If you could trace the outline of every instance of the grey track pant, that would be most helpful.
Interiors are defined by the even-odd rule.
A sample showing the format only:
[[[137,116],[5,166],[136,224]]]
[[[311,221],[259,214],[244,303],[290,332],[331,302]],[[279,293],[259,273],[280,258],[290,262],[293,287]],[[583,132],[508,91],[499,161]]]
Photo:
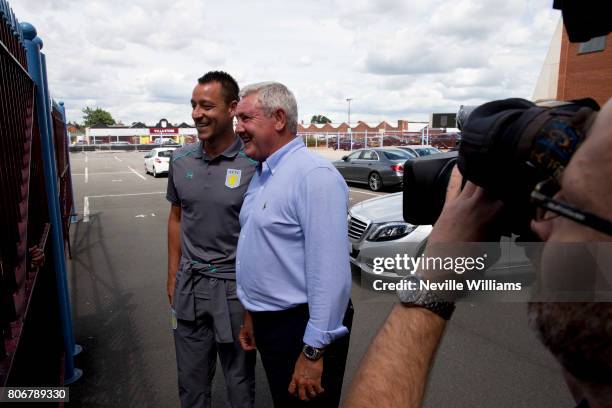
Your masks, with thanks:
[[[212,382],[215,372],[218,354],[224,374],[227,390],[227,397],[232,408],[252,408],[254,404],[254,380],[255,352],[244,353],[238,342],[238,337],[243,318],[244,309],[238,300],[228,300],[234,343],[227,343],[217,344],[215,340],[214,322],[210,313],[211,301],[204,299],[196,299],[196,321],[177,320],[177,326],[174,333],[178,372],[179,394],[182,408],[207,408],[211,406],[211,396]]]

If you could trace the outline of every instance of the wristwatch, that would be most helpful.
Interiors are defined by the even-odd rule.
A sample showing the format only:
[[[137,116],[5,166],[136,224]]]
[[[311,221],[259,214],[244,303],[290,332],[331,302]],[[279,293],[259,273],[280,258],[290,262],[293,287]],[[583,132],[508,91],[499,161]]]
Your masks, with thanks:
[[[445,300],[438,294],[432,291],[425,290],[420,288],[420,278],[414,275],[410,275],[404,279],[408,284],[416,289],[412,290],[397,290],[397,294],[402,304],[409,307],[419,307],[427,309],[436,314],[445,320],[449,320],[455,310],[455,306],[454,302]],[[415,282],[412,284],[409,282]]]
[[[302,351],[305,357],[310,360],[315,361],[319,360],[323,355],[324,351],[324,349],[319,349],[306,344],[303,347]]]

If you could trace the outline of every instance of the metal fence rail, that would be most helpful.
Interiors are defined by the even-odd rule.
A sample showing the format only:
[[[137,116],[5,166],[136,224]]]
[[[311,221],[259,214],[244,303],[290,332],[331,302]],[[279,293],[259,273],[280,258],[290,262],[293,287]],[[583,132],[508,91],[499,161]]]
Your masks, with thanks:
[[[334,149],[351,150],[369,147],[376,147],[399,146],[421,144],[430,145],[444,149],[448,149],[456,147],[460,138],[457,133],[448,133],[442,130],[425,128],[420,132],[406,132],[396,131],[374,132],[337,132],[333,133],[325,132],[318,132],[314,133],[302,132],[297,135],[302,137],[306,145],[310,147],[326,147]]]
[[[34,84],[23,65],[25,51],[22,45],[22,36],[13,13],[4,2],[0,7],[0,33],[1,39],[0,50],[0,159],[3,164],[0,170],[0,197],[2,210],[0,212],[0,330],[3,340],[0,352],[9,357],[14,354],[22,324],[27,300],[26,287],[27,271],[28,215],[30,163],[32,142]],[[11,362],[10,358],[5,358],[0,361],[0,377],[7,372]]]
[[[72,257],[69,235],[73,206],[73,192],[68,145],[68,134],[67,134],[64,114],[62,106],[54,106],[52,112],[54,141],[56,157],[57,171],[59,178],[60,210],[62,221],[62,229],[64,241],[68,249],[69,256]]]
[[[63,252],[64,242],[69,242],[68,234],[69,220],[72,208],[72,188],[63,108],[58,109],[52,120],[46,80],[45,56],[39,51],[43,44],[30,24],[19,24],[6,0],[0,0],[0,162],[0,273],[0,386],[53,386],[75,378],[72,358],[74,351],[68,300],[65,294],[65,257]],[[41,265],[33,263],[29,252],[37,246],[43,251],[45,262]],[[62,222],[57,222],[56,208],[61,206]],[[62,188],[55,188],[58,179]]]

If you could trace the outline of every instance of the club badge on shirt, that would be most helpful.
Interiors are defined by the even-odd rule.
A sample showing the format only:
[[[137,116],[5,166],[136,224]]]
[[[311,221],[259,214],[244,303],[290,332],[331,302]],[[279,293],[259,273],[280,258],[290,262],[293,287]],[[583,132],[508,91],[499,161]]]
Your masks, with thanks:
[[[232,188],[236,188],[240,186],[241,176],[241,170],[233,169],[227,169],[225,184],[227,187]]]

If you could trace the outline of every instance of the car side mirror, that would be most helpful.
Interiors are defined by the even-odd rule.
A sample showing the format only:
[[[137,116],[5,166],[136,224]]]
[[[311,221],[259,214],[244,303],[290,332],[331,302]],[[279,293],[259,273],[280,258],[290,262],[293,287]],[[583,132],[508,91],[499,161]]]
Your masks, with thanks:
[[[348,161],[348,156],[346,155],[342,157],[343,162],[344,161]]]

